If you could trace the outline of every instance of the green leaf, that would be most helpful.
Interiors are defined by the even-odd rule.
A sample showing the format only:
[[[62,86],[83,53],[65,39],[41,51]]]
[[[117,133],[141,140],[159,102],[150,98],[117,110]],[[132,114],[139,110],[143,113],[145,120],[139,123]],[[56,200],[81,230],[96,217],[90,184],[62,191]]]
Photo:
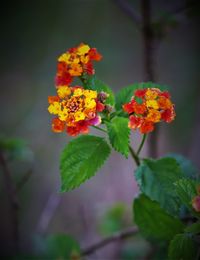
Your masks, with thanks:
[[[80,247],[76,240],[75,240],[70,236],[63,234],[54,234],[56,235],[51,235],[46,238],[41,237],[37,237],[37,240],[35,240],[36,244],[36,254],[42,258],[40,259],[79,259],[80,253]]]
[[[71,190],[79,186],[88,179],[91,178],[102,165],[109,155],[110,153],[110,148],[104,138],[88,135],[82,135],[77,138],[70,141],[63,151],[61,155],[60,165],[61,181],[61,191],[63,192]]]
[[[198,213],[194,210],[193,209],[192,204],[192,200],[196,195],[197,197],[197,186],[200,185],[196,181],[187,179],[181,179],[175,183],[175,190],[181,201],[187,208],[191,210],[192,214],[198,217],[200,217],[200,213]]]
[[[146,237],[164,240],[169,240],[173,238],[176,234],[181,232],[184,228],[184,226],[180,220],[170,215],[163,210],[157,202],[153,201],[145,195],[141,194],[137,199],[135,199],[133,206],[134,214],[134,218],[135,222],[138,226],[141,231]]]
[[[115,150],[121,153],[127,157],[128,157],[129,151],[130,133],[130,129],[128,126],[128,119],[126,118],[120,117],[116,117],[111,120],[111,122],[106,123],[108,131],[109,139],[111,144]]]
[[[130,102],[131,98],[133,95],[135,90],[139,89],[150,88],[158,88],[162,90],[167,89],[167,87],[166,86],[162,86],[158,84],[150,82],[145,82],[147,83],[138,83],[130,85],[121,89],[116,95],[116,102],[115,107],[118,111],[122,110],[122,109],[122,105],[126,103]],[[122,111],[121,112],[120,116],[126,114]]]
[[[120,110],[122,109],[122,105],[129,102],[130,101],[132,96],[133,96],[134,91],[139,88],[139,84],[135,84],[131,85],[127,87],[122,88],[116,95],[116,102],[115,106],[116,110]]]
[[[185,234],[177,234],[170,243],[169,248],[169,259],[174,260],[194,260],[196,256],[197,252],[197,248],[195,243],[194,242],[191,237]]]
[[[176,159],[176,160],[179,164],[183,172],[185,177],[187,178],[198,179],[199,177],[199,172],[197,168],[196,168],[192,162],[185,157],[179,154],[172,153],[167,156],[167,157],[171,157],[175,159]]]
[[[108,93],[109,95],[109,97],[107,98],[105,103],[108,104],[109,104],[113,106],[115,102],[114,95],[110,87],[106,84],[100,80],[95,77],[97,76],[92,76],[87,79],[85,84],[84,85],[86,89],[96,90],[98,93],[103,91],[104,92]]]
[[[151,159],[147,159],[143,160],[142,164],[137,168],[136,173],[136,179],[140,187],[141,191],[147,195],[153,200],[158,201],[161,206],[164,209],[169,213],[176,216],[179,214],[180,201],[175,190],[174,183],[182,177],[182,172],[179,165],[175,159],[171,158],[160,158],[162,159],[155,160]]]
[[[200,232],[200,222],[197,222],[185,228],[185,232],[188,233],[195,234],[199,234]]]

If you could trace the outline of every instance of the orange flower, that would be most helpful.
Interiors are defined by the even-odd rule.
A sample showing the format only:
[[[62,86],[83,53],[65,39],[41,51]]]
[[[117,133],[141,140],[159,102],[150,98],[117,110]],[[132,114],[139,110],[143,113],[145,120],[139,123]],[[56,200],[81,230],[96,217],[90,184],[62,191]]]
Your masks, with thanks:
[[[129,120],[129,128],[133,129],[134,131],[135,129],[140,127],[143,121],[141,117],[136,117],[138,116],[131,115],[129,118],[130,122]]]
[[[57,71],[56,78],[55,82],[56,86],[60,86],[67,85],[71,83],[73,79],[73,77],[79,77],[83,75],[84,74],[93,75],[95,72],[92,61],[100,61],[102,58],[101,54],[99,54],[95,48],[90,48],[90,46],[86,44],[82,43],[79,46],[71,48],[66,52],[61,55],[58,59]]]
[[[174,120],[175,116],[175,112],[174,107],[170,99],[170,95],[167,91],[162,92],[157,88],[149,88],[145,89],[140,89],[135,91],[134,95],[129,103],[123,104],[123,110],[129,114],[129,127],[134,130],[138,128],[142,134],[150,132],[154,130],[154,125],[162,120],[168,123]],[[138,103],[138,98],[139,98],[142,103]]]
[[[146,134],[153,131],[154,130],[154,126],[153,122],[144,121],[140,127],[139,129],[142,134]]]
[[[83,69],[79,64],[73,63],[75,64],[71,64],[69,71],[69,74],[72,76],[81,76],[83,71]]]
[[[172,105],[171,101],[167,98],[163,96],[161,96],[158,98],[158,102],[157,100],[160,109],[165,109],[163,110],[170,109]]]
[[[57,92],[58,96],[49,97],[49,105],[48,109],[49,113],[58,116],[52,120],[52,128],[54,132],[63,132],[66,128],[67,134],[74,136],[81,133],[88,133],[89,129],[89,126],[94,125],[99,125],[101,122],[101,118],[98,113],[103,111],[105,109],[105,105],[97,98],[102,97],[102,95],[98,95],[96,91],[84,89],[80,86],[70,87],[66,86],[62,86],[57,88]],[[105,92],[104,95],[106,97],[108,96]],[[105,97],[103,102],[107,101]]]
[[[161,115],[159,111],[155,109],[149,109],[146,119],[148,121],[152,121],[150,122],[156,123],[160,121],[161,117]]]
[[[54,118],[52,121],[52,130],[55,132],[63,132],[65,127],[65,123],[58,118]]]
[[[147,109],[145,105],[143,104],[141,104],[135,103],[133,107],[134,107],[134,112],[137,114],[141,114],[141,115],[145,113]]]

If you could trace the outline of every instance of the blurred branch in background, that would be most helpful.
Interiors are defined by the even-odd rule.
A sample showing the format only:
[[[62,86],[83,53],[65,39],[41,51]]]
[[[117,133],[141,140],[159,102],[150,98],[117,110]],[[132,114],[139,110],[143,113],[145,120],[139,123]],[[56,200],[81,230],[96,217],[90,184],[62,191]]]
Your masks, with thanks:
[[[14,254],[18,252],[20,248],[19,219],[19,214],[20,204],[18,194],[27,182],[32,174],[32,170],[27,171],[22,177],[16,176],[13,177],[9,168],[9,162],[15,161],[24,160],[26,161],[32,159],[32,153],[28,147],[24,140],[12,138],[0,137],[0,163],[2,170],[4,178],[6,192],[9,200],[10,208],[11,227],[13,240],[13,246],[14,251],[9,254]],[[19,181],[14,180],[19,177]]]
[[[14,249],[15,253],[19,251],[19,222],[18,218],[19,202],[17,194],[16,186],[13,181],[11,177],[11,174],[8,168],[7,163],[5,159],[2,151],[0,151],[0,161],[4,177],[5,183],[6,192],[8,196],[10,205],[12,222],[12,228],[14,245]]]
[[[125,239],[130,237],[133,236],[138,233],[138,228],[136,227],[130,227],[126,229],[119,232],[114,233],[110,236],[107,237],[103,239],[98,242],[95,243],[87,248],[83,249],[81,255],[82,256],[86,256],[91,254],[105,246],[111,243]]]
[[[139,30],[140,28],[141,22],[141,18],[137,12],[135,10],[127,1],[121,0],[115,0],[116,3],[120,8],[121,9],[129,16],[136,25]]]
[[[38,233],[45,234],[45,232],[46,232],[50,222],[53,217],[54,214],[57,208],[60,203],[61,199],[61,195],[60,197],[59,194],[55,193],[54,193],[50,195],[45,206],[44,207],[43,212],[42,210],[41,216],[38,223],[37,230]]]

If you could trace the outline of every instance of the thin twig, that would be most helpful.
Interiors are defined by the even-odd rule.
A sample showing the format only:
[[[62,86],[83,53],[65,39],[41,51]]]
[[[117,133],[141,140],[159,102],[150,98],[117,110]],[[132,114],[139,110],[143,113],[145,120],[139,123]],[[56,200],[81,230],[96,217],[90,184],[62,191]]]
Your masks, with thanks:
[[[137,13],[133,7],[125,0],[114,0],[115,2],[124,12],[125,13],[130,17],[137,26],[137,28],[140,28],[141,20],[140,16]]]
[[[174,9],[170,11],[169,12],[169,16],[172,16],[179,15],[188,11],[193,8],[198,4],[199,4],[199,0],[195,0],[193,1],[189,1],[183,6],[177,7]]]
[[[140,164],[140,159],[139,158],[131,146],[129,146],[129,150],[132,156],[132,157],[134,160],[137,166],[141,165]]]
[[[45,234],[50,223],[59,205],[61,200],[61,196],[60,196],[56,193],[52,193],[49,197],[45,206],[43,209],[42,213],[37,226],[37,232],[41,234]]]
[[[7,165],[6,161],[2,152],[0,150],[0,163],[3,171],[5,182],[6,189],[10,204],[11,212],[12,223],[13,233],[13,237],[15,249],[17,252],[19,249],[19,222],[18,217],[19,203],[16,191],[16,187],[12,180],[10,172]]]
[[[107,133],[108,132],[104,129],[97,126],[95,126],[93,125],[92,127],[103,132]]]
[[[136,153],[137,156],[139,156],[141,149],[142,149],[147,135],[145,134],[144,133],[142,140],[138,149]]]
[[[138,233],[138,228],[136,227],[131,227],[126,229],[121,231],[122,232],[117,232],[108,237],[105,238],[96,243],[95,243],[87,248],[82,250],[81,256],[84,256],[89,255],[95,252],[95,251],[100,249],[105,246],[109,244],[120,240],[125,239],[134,235]]]

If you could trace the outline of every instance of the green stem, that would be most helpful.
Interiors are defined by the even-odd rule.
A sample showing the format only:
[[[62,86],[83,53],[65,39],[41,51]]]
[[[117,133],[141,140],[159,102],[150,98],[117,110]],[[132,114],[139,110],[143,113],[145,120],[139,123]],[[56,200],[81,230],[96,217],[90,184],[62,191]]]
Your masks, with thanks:
[[[138,167],[140,164],[140,159],[139,158],[131,146],[129,146],[129,148],[131,155],[135,162]]]
[[[101,128],[97,126],[94,126],[93,124],[93,128],[97,129],[103,132],[107,133],[107,131],[106,130]]]
[[[148,135],[144,134],[142,140],[138,149],[136,153],[136,154],[138,157],[143,146],[146,139],[146,136]]]

